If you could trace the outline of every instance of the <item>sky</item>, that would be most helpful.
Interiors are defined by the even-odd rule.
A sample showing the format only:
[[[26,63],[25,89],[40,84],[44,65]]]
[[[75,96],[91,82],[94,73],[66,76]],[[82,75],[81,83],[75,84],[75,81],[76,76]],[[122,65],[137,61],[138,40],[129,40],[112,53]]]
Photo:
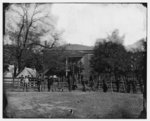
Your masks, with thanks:
[[[52,20],[55,26],[58,31],[62,32],[61,37],[61,41],[65,42],[66,43],[77,44],[81,44],[90,46],[94,46],[95,42],[99,39],[100,40],[107,37],[109,33],[110,34],[116,29],[120,30],[119,31],[119,35],[121,36],[125,36],[123,45],[124,44],[125,46],[130,45],[141,39],[146,37],[146,8],[140,4],[90,4],[80,4],[76,4],[70,3],[72,4],[45,4],[44,8],[41,14],[41,15],[36,16],[39,17],[43,15],[42,13],[50,13],[50,15],[52,15],[53,20]],[[10,8],[8,12],[7,10],[6,19],[6,23],[8,22],[7,26],[9,26],[9,24],[13,25],[14,21],[18,21],[17,15],[13,13],[11,9]],[[50,40],[51,40],[50,34],[48,32],[48,34],[41,37],[41,41]],[[30,8],[29,12],[32,15],[34,9]],[[5,36],[4,40],[8,40],[8,42],[10,42],[9,37]],[[45,27],[43,28],[49,27],[47,25],[42,27]],[[14,8],[17,9],[19,8]]]
[[[56,28],[59,30],[63,30],[64,31],[62,35],[63,40],[67,42],[68,43],[78,44],[82,44],[90,46],[94,45],[97,39],[102,38],[106,38],[108,34],[110,34],[113,30],[118,29],[119,31],[120,36],[121,36],[125,35],[124,44],[125,45],[130,45],[141,39],[146,37],[146,8],[144,7],[140,4],[53,4],[51,10],[52,14],[56,16],[57,18],[57,24]]]

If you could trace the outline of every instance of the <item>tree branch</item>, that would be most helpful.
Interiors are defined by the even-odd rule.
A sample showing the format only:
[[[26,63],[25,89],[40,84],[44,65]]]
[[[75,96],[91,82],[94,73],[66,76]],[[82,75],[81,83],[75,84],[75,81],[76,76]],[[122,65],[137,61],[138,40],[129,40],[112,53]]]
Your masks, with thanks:
[[[46,18],[50,17],[47,15],[40,17],[36,19],[33,19],[32,23],[33,21],[33,23],[39,21],[40,21],[45,18]]]
[[[23,17],[23,15],[18,11],[12,8],[10,10],[16,13],[21,17]]]
[[[43,47],[49,49],[51,49],[55,46],[49,46],[51,47],[43,45],[39,43],[30,43],[29,46],[35,45]],[[53,43],[53,45],[54,45],[54,44]]]

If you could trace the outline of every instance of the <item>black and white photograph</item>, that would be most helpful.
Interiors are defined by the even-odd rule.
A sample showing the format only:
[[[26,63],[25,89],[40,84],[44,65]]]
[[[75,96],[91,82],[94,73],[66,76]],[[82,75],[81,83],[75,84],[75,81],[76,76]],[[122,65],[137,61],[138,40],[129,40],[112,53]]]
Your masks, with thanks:
[[[2,107],[2,115],[3,119],[74,119],[147,119],[147,61],[148,7],[148,2],[42,2],[23,2],[19,3],[11,2],[3,2],[2,5],[2,57]]]

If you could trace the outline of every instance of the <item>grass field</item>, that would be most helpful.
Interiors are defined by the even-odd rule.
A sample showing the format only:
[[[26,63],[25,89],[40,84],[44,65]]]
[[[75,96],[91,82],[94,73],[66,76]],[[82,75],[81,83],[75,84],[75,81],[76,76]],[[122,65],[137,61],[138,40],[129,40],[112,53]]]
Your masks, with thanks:
[[[139,115],[142,110],[142,94],[131,94],[119,93],[115,93],[107,92],[109,93],[97,92],[78,92],[74,91],[76,92],[7,92],[8,104],[7,109],[7,113],[9,117],[14,118],[104,118],[108,119],[113,118],[138,118]]]

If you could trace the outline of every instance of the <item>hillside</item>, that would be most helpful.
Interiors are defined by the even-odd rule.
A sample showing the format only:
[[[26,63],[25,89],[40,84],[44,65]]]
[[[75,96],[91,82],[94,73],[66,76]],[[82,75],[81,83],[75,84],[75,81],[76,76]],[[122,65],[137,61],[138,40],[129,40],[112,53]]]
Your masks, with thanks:
[[[77,44],[69,44],[65,45],[66,50],[92,50],[94,48],[92,46],[88,46]]]
[[[144,40],[142,40],[144,39],[140,40],[130,45],[126,46],[126,48],[128,51],[132,51],[136,49],[139,50],[143,50],[143,45],[142,44]]]

